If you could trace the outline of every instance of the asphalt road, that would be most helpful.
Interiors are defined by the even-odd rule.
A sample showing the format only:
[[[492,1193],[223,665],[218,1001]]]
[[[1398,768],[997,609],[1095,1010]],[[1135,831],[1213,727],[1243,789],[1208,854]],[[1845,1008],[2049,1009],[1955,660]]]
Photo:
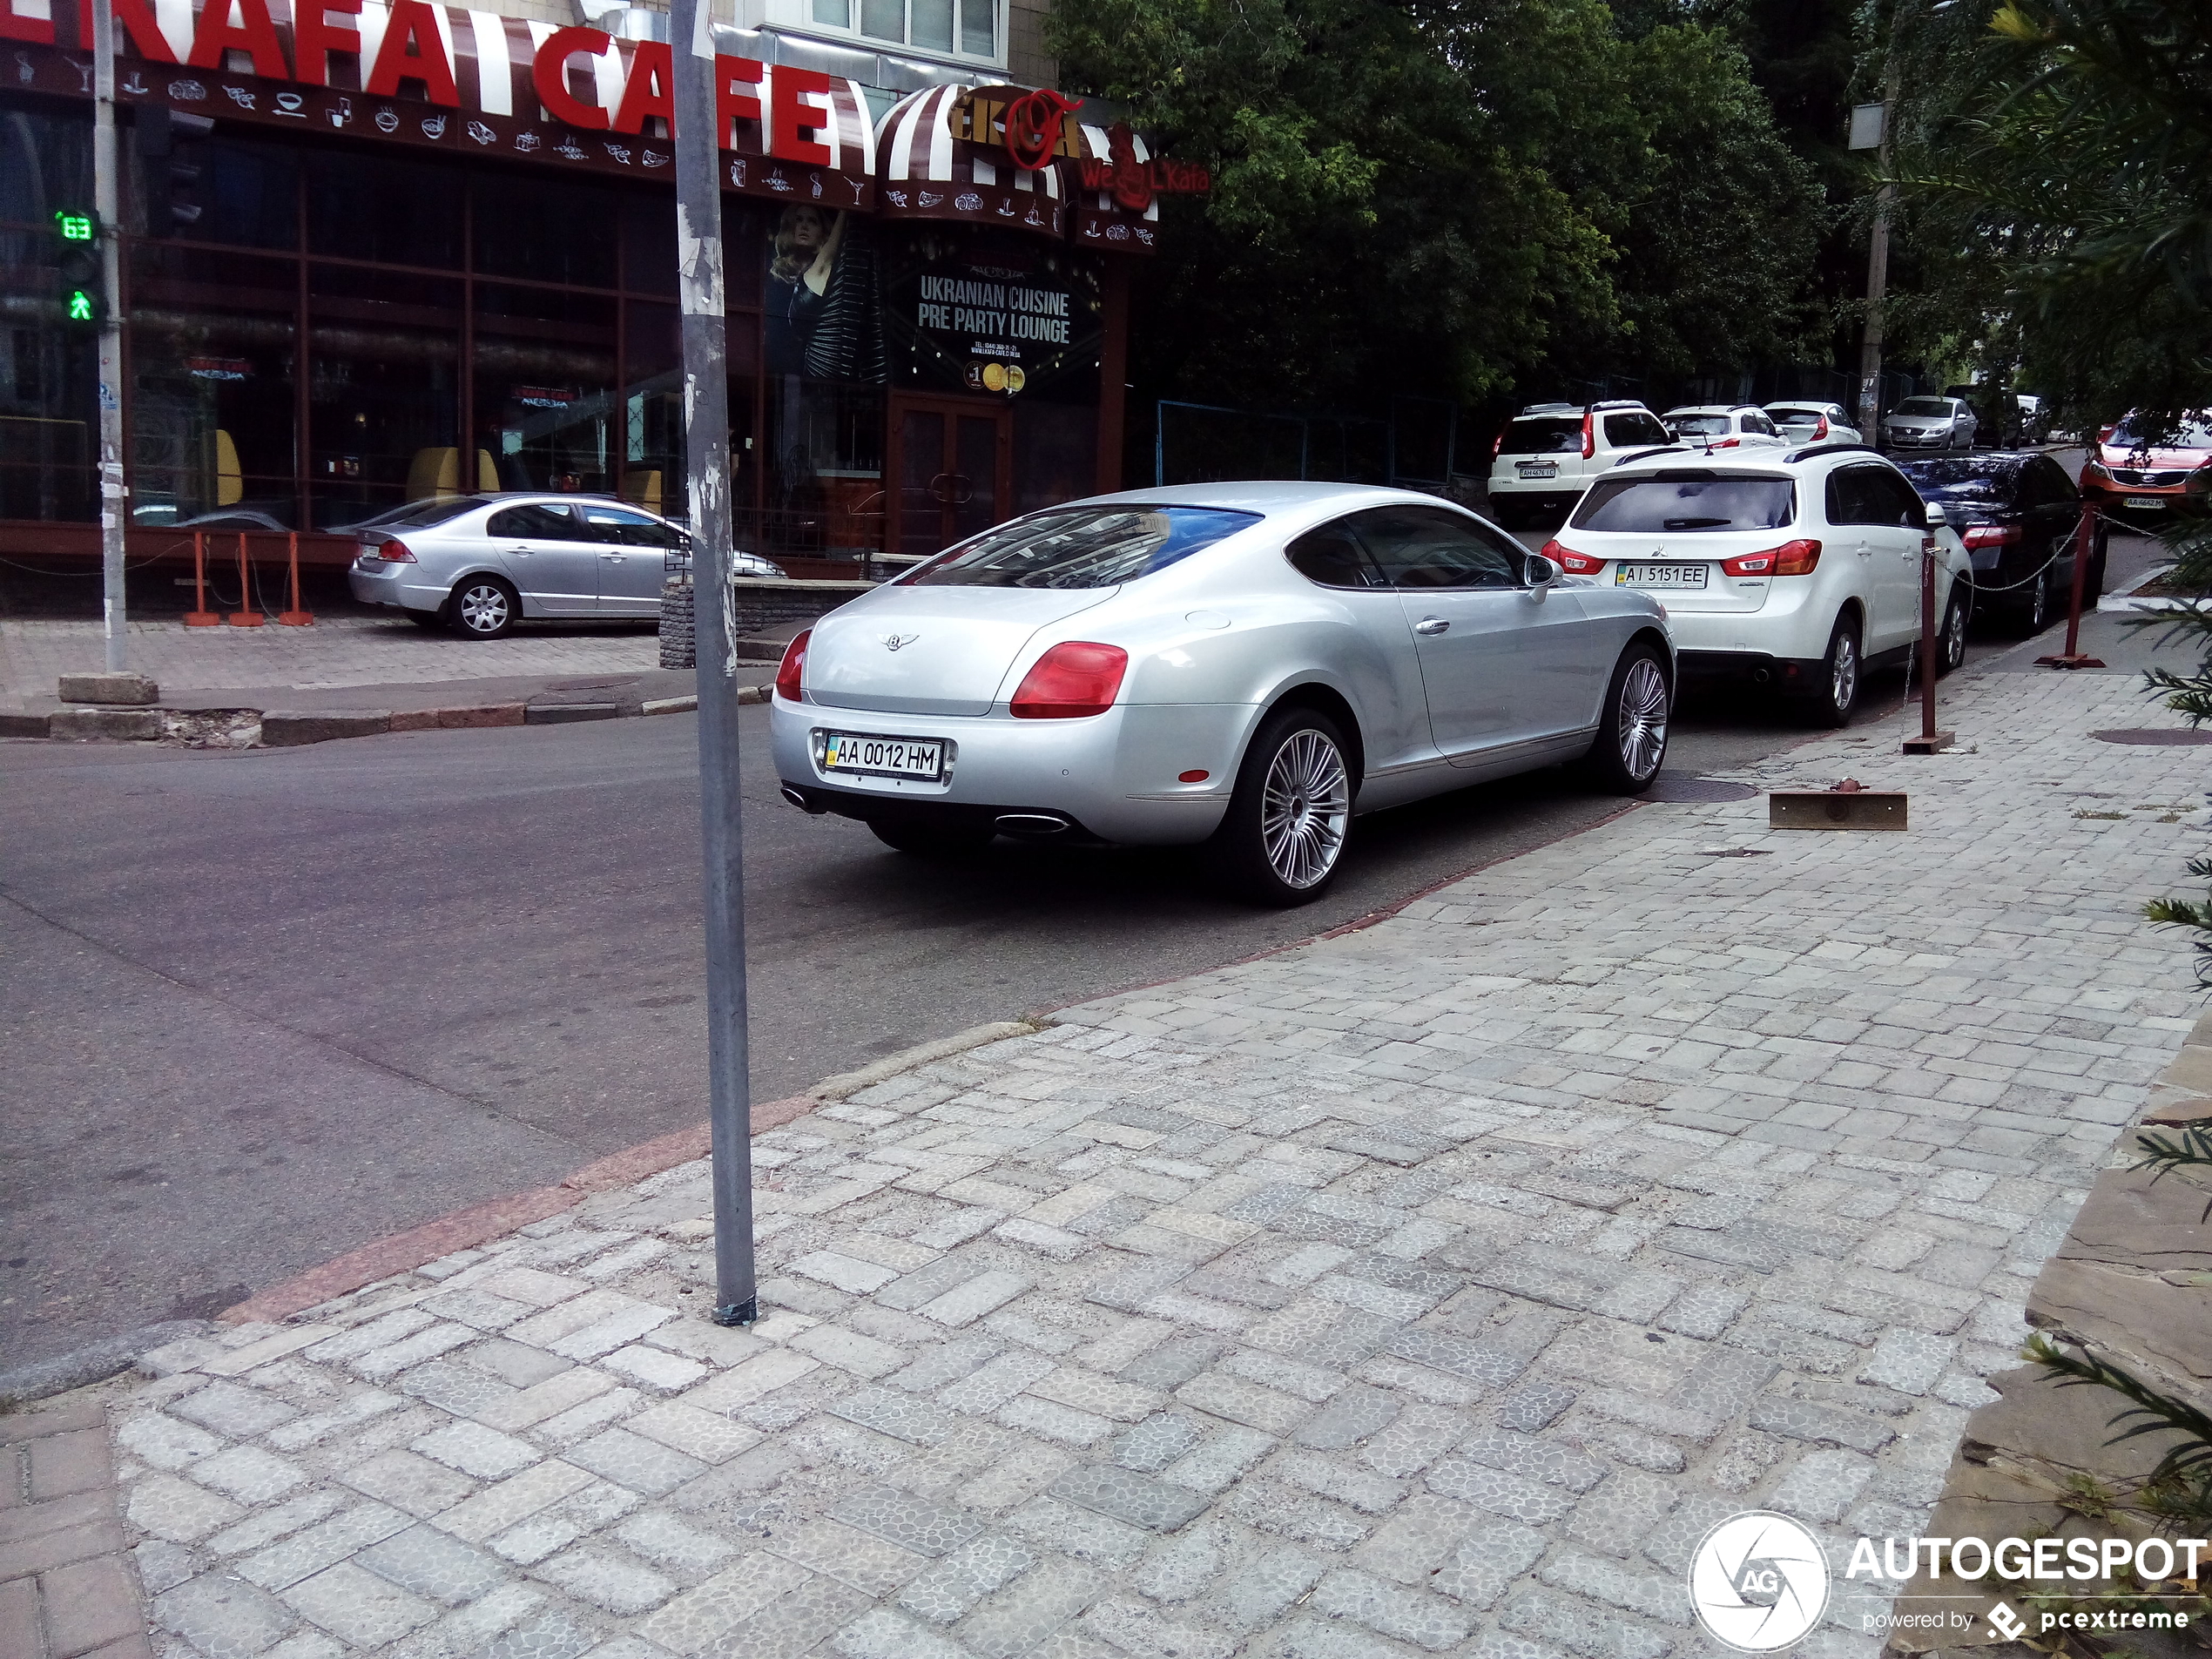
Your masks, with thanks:
[[[0,1366],[28,1362],[149,1321],[210,1312],[333,1254],[486,1197],[553,1180],[589,1159],[699,1121],[705,1112],[694,718],[673,717],[597,725],[403,734],[269,752],[0,742]],[[763,1099],[961,1028],[1217,965],[1361,918],[1453,875],[1576,832],[1621,807],[1554,770],[1363,819],[1345,875],[1326,900],[1298,912],[1256,912],[1220,898],[1188,854],[999,844],[966,861],[923,863],[884,850],[860,825],[805,816],[781,803],[765,761],[765,710],[744,718],[754,1090]],[[1803,738],[1788,711],[1746,698],[1703,698],[1679,711],[1669,774],[1680,778],[1750,763]],[[1982,666],[2016,666],[2055,642],[1976,644]],[[1878,677],[1862,724],[1896,706],[1901,676]]]

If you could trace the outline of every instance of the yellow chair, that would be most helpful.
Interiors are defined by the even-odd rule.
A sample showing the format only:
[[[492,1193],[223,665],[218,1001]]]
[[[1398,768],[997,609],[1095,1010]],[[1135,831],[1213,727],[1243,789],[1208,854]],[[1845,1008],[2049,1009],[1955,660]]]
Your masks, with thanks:
[[[227,507],[237,504],[243,497],[242,469],[234,441],[228,431],[218,428],[214,433],[215,464],[215,506]]]
[[[408,501],[462,494],[459,473],[459,452],[455,447],[419,448],[411,460],[407,487]],[[477,455],[477,491],[496,493],[500,488],[496,464],[489,452],[479,448]]]
[[[626,472],[620,492],[621,499],[657,515],[662,511],[663,473],[658,469]]]

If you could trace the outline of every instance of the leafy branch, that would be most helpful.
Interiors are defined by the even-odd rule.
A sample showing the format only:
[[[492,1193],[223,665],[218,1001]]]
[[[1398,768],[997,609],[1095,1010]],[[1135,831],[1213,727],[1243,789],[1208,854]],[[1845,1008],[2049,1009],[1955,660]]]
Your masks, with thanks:
[[[2138,1135],[2136,1143],[2145,1155],[2129,1168],[2134,1170],[2154,1169],[2153,1184],[2176,1169],[2212,1166],[2212,1117],[2182,1124],[2179,1141],[2161,1133],[2146,1131]],[[2212,1199],[2209,1199],[2199,1222],[2212,1217]]]
[[[2212,1417],[2182,1399],[2161,1394],[2126,1371],[2099,1358],[2086,1348],[2071,1353],[2040,1332],[2027,1344],[2023,1356],[2044,1367],[2047,1379],[2061,1387],[2091,1386],[2107,1388],[2134,1402],[2107,1420],[2108,1429],[2130,1425],[2106,1443],[2115,1446],[2142,1436],[2172,1432],[2183,1437],[2166,1451],[2148,1477],[2146,1485],[2186,1484],[2201,1488],[2212,1479]]]

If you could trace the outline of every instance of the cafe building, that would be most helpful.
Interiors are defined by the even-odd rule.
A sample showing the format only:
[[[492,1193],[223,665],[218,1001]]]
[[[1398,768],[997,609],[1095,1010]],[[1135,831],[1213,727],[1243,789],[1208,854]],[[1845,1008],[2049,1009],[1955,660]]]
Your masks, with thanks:
[[[133,561],[189,554],[193,531],[246,532],[260,556],[297,535],[303,563],[350,559],[349,526],[386,509],[439,494],[496,489],[597,492],[681,519],[685,498],[666,15],[579,0],[511,0],[509,12],[388,0],[116,0],[128,552]],[[741,543],[803,574],[829,575],[884,554],[925,554],[1011,514],[1119,485],[1129,272],[1157,246],[1161,194],[1204,187],[1203,173],[1156,159],[1112,110],[1054,93],[1034,49],[1035,16],[998,0],[766,0],[758,17],[716,28],[734,480]],[[90,0],[0,0],[0,556],[62,565],[98,557],[96,335],[69,300],[72,251],[57,226],[92,205]]]

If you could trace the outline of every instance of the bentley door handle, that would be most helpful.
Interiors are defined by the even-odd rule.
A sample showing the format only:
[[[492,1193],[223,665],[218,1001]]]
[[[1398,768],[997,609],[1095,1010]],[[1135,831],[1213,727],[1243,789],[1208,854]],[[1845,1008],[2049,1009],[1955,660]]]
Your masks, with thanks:
[[[1414,631],[1417,635],[1432,637],[1446,633],[1450,624],[1447,620],[1428,617],[1414,625]]]

